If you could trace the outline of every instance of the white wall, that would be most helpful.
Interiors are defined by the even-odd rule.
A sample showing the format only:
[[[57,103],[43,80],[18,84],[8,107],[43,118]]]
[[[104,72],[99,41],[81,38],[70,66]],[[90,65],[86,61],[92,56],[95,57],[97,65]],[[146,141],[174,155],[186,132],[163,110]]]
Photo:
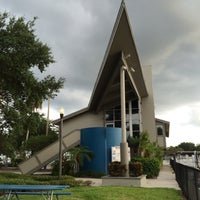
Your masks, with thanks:
[[[147,131],[149,133],[149,137],[151,142],[157,142],[157,133],[155,121],[154,102],[153,94],[152,79],[152,71],[151,66],[146,66],[142,68],[145,82],[148,93],[148,97],[142,98],[141,101],[141,107],[142,123],[143,131]]]

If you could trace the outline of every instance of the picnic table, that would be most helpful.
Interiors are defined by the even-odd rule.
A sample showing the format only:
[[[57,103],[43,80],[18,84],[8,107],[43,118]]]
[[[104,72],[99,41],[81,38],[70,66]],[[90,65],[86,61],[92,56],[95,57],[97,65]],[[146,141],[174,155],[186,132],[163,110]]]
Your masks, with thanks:
[[[52,200],[54,195],[55,197],[56,195],[57,200],[59,195],[69,195],[72,193],[68,192],[63,192],[64,188],[65,189],[70,187],[67,185],[14,185],[2,184],[4,185],[0,185],[0,190],[3,196],[1,197],[6,200],[7,200],[11,199],[13,195],[16,196],[17,199],[19,199],[19,195],[40,195],[46,200]]]

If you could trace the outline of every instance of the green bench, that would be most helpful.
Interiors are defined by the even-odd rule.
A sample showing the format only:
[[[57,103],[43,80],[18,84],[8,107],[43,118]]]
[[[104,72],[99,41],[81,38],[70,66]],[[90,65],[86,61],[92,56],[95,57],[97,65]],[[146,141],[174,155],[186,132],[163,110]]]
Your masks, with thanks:
[[[49,195],[50,197],[51,193],[47,192],[41,192],[43,191],[37,192],[28,192],[30,191],[22,192],[14,192],[14,191],[10,193],[8,192],[4,193],[6,194],[9,195],[7,194],[15,195],[18,200],[19,198],[19,196],[22,195],[38,195],[47,196]],[[56,197],[57,200],[59,199],[59,196],[67,195],[71,195],[73,193],[71,192],[53,192],[53,196],[57,196]]]

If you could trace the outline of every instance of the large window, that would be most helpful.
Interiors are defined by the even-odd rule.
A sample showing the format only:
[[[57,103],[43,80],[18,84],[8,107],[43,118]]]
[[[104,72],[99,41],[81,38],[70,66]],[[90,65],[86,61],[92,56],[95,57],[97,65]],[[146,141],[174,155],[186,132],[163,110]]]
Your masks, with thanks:
[[[139,111],[138,104],[138,100],[135,100],[131,102],[131,112],[130,114],[129,112],[129,105],[130,104],[126,103],[126,126],[128,135],[131,134],[131,135],[135,136],[139,136],[139,130],[140,130],[139,126],[140,122]],[[115,127],[121,127],[121,106],[118,106],[113,108],[109,110],[106,110],[105,113],[105,125],[108,127],[112,126]],[[132,134],[130,132],[130,124],[132,125]],[[132,117],[132,121],[130,123],[130,115],[131,113]]]

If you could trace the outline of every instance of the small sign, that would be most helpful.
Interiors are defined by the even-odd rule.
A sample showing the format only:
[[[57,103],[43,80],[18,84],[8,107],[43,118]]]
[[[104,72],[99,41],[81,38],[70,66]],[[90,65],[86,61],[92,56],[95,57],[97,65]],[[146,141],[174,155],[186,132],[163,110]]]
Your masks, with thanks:
[[[117,161],[120,162],[121,161],[120,152],[120,146],[114,146],[112,147],[111,148],[111,161],[113,162]],[[130,162],[130,148],[128,148],[128,156]]]
[[[111,149],[111,154],[112,162],[117,161],[121,162],[120,161],[120,146],[113,146]]]

